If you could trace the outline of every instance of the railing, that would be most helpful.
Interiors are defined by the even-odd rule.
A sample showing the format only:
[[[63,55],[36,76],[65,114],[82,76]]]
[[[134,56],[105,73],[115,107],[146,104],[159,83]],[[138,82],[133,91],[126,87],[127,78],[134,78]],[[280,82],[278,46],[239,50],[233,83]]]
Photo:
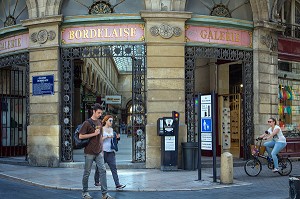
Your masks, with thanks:
[[[283,35],[287,37],[298,38],[300,39],[300,25],[290,24],[282,23],[280,24],[286,27],[284,33],[283,31]]]

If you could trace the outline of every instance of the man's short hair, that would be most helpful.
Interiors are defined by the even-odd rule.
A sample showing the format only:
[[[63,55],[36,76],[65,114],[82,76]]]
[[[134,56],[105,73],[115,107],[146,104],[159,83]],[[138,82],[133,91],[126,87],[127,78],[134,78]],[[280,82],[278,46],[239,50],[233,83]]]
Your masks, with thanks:
[[[95,111],[99,110],[103,110],[100,104],[99,103],[95,103],[93,106],[93,110]]]

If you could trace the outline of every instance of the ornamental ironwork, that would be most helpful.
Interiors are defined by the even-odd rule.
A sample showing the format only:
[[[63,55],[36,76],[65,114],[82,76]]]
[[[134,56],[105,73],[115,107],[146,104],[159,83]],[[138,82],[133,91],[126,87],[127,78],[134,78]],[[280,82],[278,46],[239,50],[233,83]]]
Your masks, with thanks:
[[[103,14],[114,13],[114,8],[125,1],[126,0],[120,0],[120,2],[115,4],[116,5],[112,5],[108,2],[110,1],[99,0],[93,1],[92,5],[89,6],[79,0],[73,0],[88,9],[88,14],[93,15],[99,14]]]
[[[145,162],[146,158],[146,137],[145,133],[146,121],[146,78],[146,66],[145,53],[146,47],[142,44],[138,45],[112,45],[92,46],[68,48],[61,48],[61,57],[62,91],[62,110],[64,110],[61,114],[62,133],[61,140],[62,149],[61,160],[64,162],[68,162],[73,161],[73,151],[72,132],[74,132],[73,115],[74,111],[72,110],[74,101],[74,75],[75,71],[74,64],[74,60],[86,58],[96,57],[127,57],[131,59],[133,64],[132,69],[132,116],[131,120],[132,122],[131,126],[133,149],[133,155],[132,162]]]
[[[4,23],[4,27],[8,27],[11,26],[16,25],[17,20],[20,16],[26,9],[27,7],[25,3],[24,2],[20,2],[17,0],[14,3],[10,1],[2,1],[2,5],[1,6],[3,13],[4,16],[2,17],[5,17],[5,21],[1,19],[0,20],[1,21]],[[19,3],[22,5],[20,6],[24,5],[24,7],[20,10],[17,8]],[[18,10],[20,11],[15,11]]]
[[[209,11],[210,9],[210,14],[211,16],[226,17],[230,18],[232,17],[232,13],[237,10],[241,7],[244,6],[248,4],[250,4],[250,0],[240,0],[239,2],[240,4],[230,9],[229,8],[229,7],[231,0],[227,0],[227,1],[223,3],[222,1],[219,3],[217,3],[213,0],[211,0],[211,4],[208,3],[207,0],[200,0],[200,3],[205,6]]]
[[[22,128],[19,131],[25,132],[25,140],[22,141],[11,146],[11,149],[15,148],[15,153],[11,153],[10,155],[14,154],[21,155],[23,150],[24,144],[27,145],[27,127],[29,124],[29,112],[30,108],[29,99],[29,53],[25,52],[24,53],[20,53],[7,56],[0,56],[0,71],[8,71],[5,76],[2,72],[1,78],[5,79],[6,88],[4,91],[5,86],[1,82],[0,85],[0,102],[7,101],[4,103],[9,104],[8,100],[9,98],[10,103],[13,107],[13,109],[7,107],[7,111],[15,111],[15,114],[20,114],[25,115],[25,121],[23,121],[23,116],[14,119],[12,118],[15,123],[19,125],[22,124],[17,128]],[[12,82],[8,81],[9,77],[15,80]],[[0,117],[0,125],[4,119]],[[5,154],[5,151],[2,151],[1,155]],[[27,149],[24,148],[25,154]],[[16,109],[16,105],[18,105],[18,109]],[[12,127],[13,125],[11,122],[10,124]],[[8,124],[6,128],[9,128]],[[10,143],[13,143],[12,139]],[[10,117],[9,120],[12,122]],[[25,107],[23,110],[23,105]],[[7,89],[8,86],[9,92]],[[0,147],[6,147],[2,146]]]
[[[185,99],[186,103],[185,108],[186,116],[185,120],[187,127],[187,142],[196,142],[196,121],[195,114],[196,116],[195,107],[195,65],[196,59],[203,58],[217,59],[226,60],[236,61],[241,60],[243,64],[243,68],[242,70],[244,91],[243,96],[243,102],[244,108],[243,117],[244,146],[249,146],[253,141],[253,129],[254,131],[253,122],[253,55],[252,51],[247,51],[231,49],[215,48],[210,47],[192,46],[187,46],[185,49]],[[244,157],[248,158],[250,154],[249,147],[244,147]]]

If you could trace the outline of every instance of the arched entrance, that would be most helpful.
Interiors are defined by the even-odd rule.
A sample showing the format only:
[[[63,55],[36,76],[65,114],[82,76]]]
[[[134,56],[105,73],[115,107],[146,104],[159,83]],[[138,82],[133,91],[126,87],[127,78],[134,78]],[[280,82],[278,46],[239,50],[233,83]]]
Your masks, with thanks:
[[[29,62],[29,55],[26,51],[25,53],[21,53],[7,56],[0,57],[0,157],[11,156],[22,156],[27,155],[27,127],[29,123]]]
[[[117,45],[102,45],[96,46],[74,47],[66,47],[61,49],[61,59],[62,69],[61,73],[62,87],[62,109],[61,122],[62,126],[61,141],[62,147],[61,160],[65,162],[73,161],[73,152],[72,137],[74,129],[73,119],[74,115],[74,81],[75,73],[74,61],[87,58],[94,58],[109,57],[113,59],[125,57],[130,59],[132,64],[132,104],[135,108],[132,113],[132,117],[131,132],[137,131],[141,132],[132,137],[133,141],[133,146],[134,152],[132,162],[145,162],[146,158],[145,149],[145,138],[146,140],[145,132],[146,120],[145,113],[146,108],[145,103],[146,99],[145,78],[146,77],[145,48],[144,44],[125,44],[123,45],[119,44]],[[105,89],[105,93],[107,94],[107,89]]]
[[[242,146],[250,146],[253,140],[254,131],[253,120],[253,55],[252,51],[229,49],[207,47],[195,46],[187,46],[185,50],[185,80],[186,94],[185,92],[186,100],[186,116],[185,120],[187,125],[188,137],[188,141],[192,142],[196,142],[196,128],[195,95],[195,68],[197,59],[205,58],[218,60],[233,61],[241,61],[242,65],[242,74],[243,92],[242,96],[243,100],[243,128],[242,132],[243,136]],[[243,147],[243,155],[246,159],[250,154],[250,147]]]

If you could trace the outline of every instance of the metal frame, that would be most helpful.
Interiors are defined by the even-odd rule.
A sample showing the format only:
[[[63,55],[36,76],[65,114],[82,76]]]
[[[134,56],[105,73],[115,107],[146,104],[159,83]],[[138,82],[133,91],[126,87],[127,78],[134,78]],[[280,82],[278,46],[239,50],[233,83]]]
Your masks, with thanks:
[[[145,136],[146,118],[145,114],[146,112],[146,83],[145,79],[146,73],[146,61],[145,57],[146,53],[146,49],[144,44],[139,44],[131,45],[126,44],[122,45],[104,45],[80,47],[65,47],[61,48],[61,76],[62,96],[61,94],[62,102],[61,122],[62,126],[61,141],[61,161],[66,162],[73,161],[73,153],[72,136],[74,129],[72,122],[73,120],[73,109],[74,77],[74,60],[78,59],[94,57],[129,57],[133,59],[132,80],[132,105],[133,109],[132,118],[133,123],[131,128],[133,145],[133,162],[145,162],[146,158],[145,149],[145,143],[146,134]]]
[[[244,138],[243,142],[244,146],[250,146],[251,143],[253,143],[254,128],[253,121],[253,75],[253,52],[251,51],[231,49],[217,48],[210,47],[192,46],[186,46],[185,51],[185,96],[186,103],[185,107],[186,115],[185,121],[187,126],[187,142],[195,142],[196,138],[195,133],[196,135],[195,127],[196,129],[195,112],[195,63],[197,58],[206,58],[227,60],[236,61],[240,60],[242,61],[243,97],[242,95],[243,101],[243,138]],[[244,158],[248,158],[250,155],[250,151],[249,147],[244,147]]]
[[[18,152],[11,153],[11,156],[18,155],[23,155],[25,154],[27,159],[27,127],[29,123],[29,111],[30,109],[29,98],[29,53],[27,52],[21,52],[23,53],[14,54],[0,57],[0,69],[8,67],[10,67],[9,70],[14,71],[18,71],[18,67],[14,67],[17,65],[20,65],[25,67],[25,76],[24,74],[25,81],[25,85],[23,89],[21,90],[25,89],[25,99],[26,107],[25,111],[26,117],[25,121],[21,121],[26,123],[25,124],[26,143],[25,146],[21,146],[26,148],[22,149],[18,146],[15,146],[17,151]],[[15,97],[19,100],[18,94],[16,95],[12,95]],[[13,72],[14,76],[17,73]]]

